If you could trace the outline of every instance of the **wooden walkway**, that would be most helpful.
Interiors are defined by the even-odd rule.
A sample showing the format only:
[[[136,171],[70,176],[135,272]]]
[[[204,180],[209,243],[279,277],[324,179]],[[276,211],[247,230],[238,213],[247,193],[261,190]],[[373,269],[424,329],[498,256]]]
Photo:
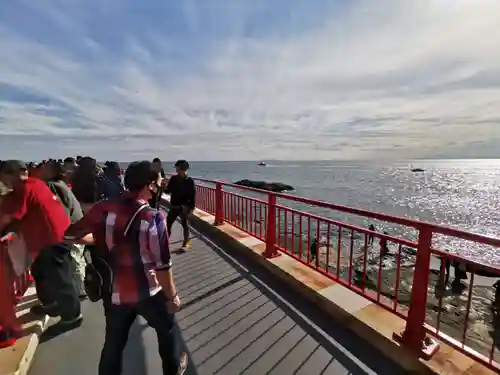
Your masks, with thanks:
[[[188,253],[181,254],[174,251],[173,259],[176,282],[184,306],[176,316],[183,343],[190,356],[190,368],[185,375],[262,375],[266,374],[283,375],[405,374],[404,370],[381,354],[374,348],[356,337],[305,301],[288,290],[287,285],[249,261],[229,254],[193,232],[192,247]],[[96,375],[99,356],[104,334],[103,312],[100,304],[85,302],[83,306],[84,321],[81,327],[72,331],[56,335],[50,327],[44,334],[31,368],[29,375]],[[138,319],[130,334],[129,341],[124,357],[124,375],[162,374],[155,333],[145,323],[142,319]],[[180,228],[176,223],[172,242],[174,250],[180,247]]]

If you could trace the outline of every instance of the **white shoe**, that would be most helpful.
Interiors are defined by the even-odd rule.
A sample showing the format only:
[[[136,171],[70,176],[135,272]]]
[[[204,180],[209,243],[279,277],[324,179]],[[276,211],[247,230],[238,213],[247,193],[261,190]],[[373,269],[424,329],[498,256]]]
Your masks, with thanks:
[[[188,357],[186,353],[184,352],[183,352],[180,357],[179,366],[178,370],[177,375],[183,375],[187,369],[188,365]]]
[[[62,319],[57,323],[61,325],[71,326],[71,325],[80,323],[83,319],[83,315],[81,312],[79,315],[73,318],[67,319]]]

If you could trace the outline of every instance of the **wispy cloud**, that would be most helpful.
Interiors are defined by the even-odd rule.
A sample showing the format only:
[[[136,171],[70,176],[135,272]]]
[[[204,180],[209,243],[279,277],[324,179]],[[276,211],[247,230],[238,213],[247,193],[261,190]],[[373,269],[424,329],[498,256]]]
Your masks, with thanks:
[[[481,156],[500,140],[500,4],[499,0],[322,1],[294,1],[194,0],[174,2],[140,2],[133,0],[49,0],[42,2],[23,0],[9,3],[0,13],[0,156],[37,158],[78,152],[122,160],[159,155],[167,158],[213,159],[284,158],[305,159],[394,157]]]

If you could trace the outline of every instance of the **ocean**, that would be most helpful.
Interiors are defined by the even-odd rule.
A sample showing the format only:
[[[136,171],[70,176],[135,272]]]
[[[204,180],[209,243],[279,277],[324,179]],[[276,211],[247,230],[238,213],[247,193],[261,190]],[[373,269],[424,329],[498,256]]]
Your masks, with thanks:
[[[270,182],[282,182],[293,186],[295,190],[292,194],[358,208],[440,224],[495,237],[500,237],[500,159],[492,160],[421,160],[382,164],[378,162],[342,161],[266,161],[267,167],[259,166],[257,162],[191,162],[190,174],[194,177],[201,177],[232,182],[242,179],[264,180]],[[437,238],[438,248],[458,253],[483,263],[500,265],[500,252],[495,249],[445,238]],[[371,224],[367,220],[309,206],[299,207],[320,215],[343,220],[365,226]],[[374,223],[379,231],[385,230],[391,233],[414,239],[416,234],[409,230],[384,223]],[[412,167],[426,169],[423,173],[410,172]],[[173,171],[172,163],[164,163],[165,171]],[[295,208],[297,204],[289,204]]]

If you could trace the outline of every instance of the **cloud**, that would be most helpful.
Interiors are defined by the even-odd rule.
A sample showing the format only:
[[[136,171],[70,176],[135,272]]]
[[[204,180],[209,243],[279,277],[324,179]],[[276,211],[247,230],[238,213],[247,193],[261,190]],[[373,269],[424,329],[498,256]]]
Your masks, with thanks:
[[[94,154],[97,158],[128,160],[154,154],[170,160],[181,156],[197,160],[252,159],[329,159],[499,156],[492,145],[500,141],[500,28],[500,3],[496,0],[476,0],[348,1],[246,1],[226,0],[141,3],[133,0],[50,0],[39,2],[20,0],[0,14],[0,143],[1,157],[43,158],[71,153]]]

